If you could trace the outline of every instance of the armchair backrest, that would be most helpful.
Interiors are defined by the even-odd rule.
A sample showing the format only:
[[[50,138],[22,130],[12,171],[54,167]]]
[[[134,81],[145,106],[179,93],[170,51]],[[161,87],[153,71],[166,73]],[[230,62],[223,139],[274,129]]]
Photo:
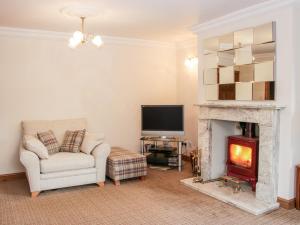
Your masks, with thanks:
[[[64,137],[65,131],[70,130],[76,130],[87,129],[87,122],[85,118],[79,118],[77,119],[53,120],[40,120],[22,121],[22,125],[23,135],[35,135],[38,133],[36,132],[41,132],[51,130],[53,131],[60,145],[62,142]]]

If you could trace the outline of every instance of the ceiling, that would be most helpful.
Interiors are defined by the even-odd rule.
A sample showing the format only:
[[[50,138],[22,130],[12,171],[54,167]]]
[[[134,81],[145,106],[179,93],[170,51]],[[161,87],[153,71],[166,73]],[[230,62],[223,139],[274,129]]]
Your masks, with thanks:
[[[99,10],[99,15],[86,19],[86,29],[91,33],[97,33],[101,35],[111,36],[126,37],[164,41],[182,41],[193,37],[193,33],[188,29],[193,25],[207,21],[227,14],[234,11],[259,3],[267,0],[165,0],[63,0],[0,0],[0,26],[36,29],[66,32],[72,32],[79,28],[80,22],[77,18],[63,15],[60,11],[62,8],[71,5],[76,5],[91,6]]]

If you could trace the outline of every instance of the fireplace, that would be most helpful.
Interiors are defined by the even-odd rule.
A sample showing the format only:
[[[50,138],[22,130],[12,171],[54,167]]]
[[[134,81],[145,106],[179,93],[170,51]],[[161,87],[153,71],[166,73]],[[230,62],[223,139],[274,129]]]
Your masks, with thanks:
[[[192,178],[185,179],[181,182],[192,188],[217,199],[228,203],[254,214],[258,215],[269,212],[280,207],[277,201],[278,191],[278,176],[279,138],[280,110],[284,108],[270,105],[263,105],[227,103],[216,103],[212,102],[199,105],[200,113],[198,123],[198,148],[201,149],[201,177],[204,183],[194,183]],[[237,176],[248,180],[252,179],[253,183],[254,192],[245,188],[237,194],[233,194],[231,187],[224,186],[220,187],[219,178],[227,174],[227,169],[233,176]],[[239,135],[243,133],[243,137],[234,138],[234,144],[246,147],[250,147],[251,151],[247,150],[244,157],[239,164],[236,159],[228,160],[228,137],[232,135]],[[248,123],[253,123],[256,125],[255,136],[259,139],[248,138],[246,132],[242,132],[238,127],[242,128],[241,122]],[[251,153],[251,160],[247,160],[246,156]],[[240,139],[247,140],[246,142],[239,142]],[[256,141],[256,149],[254,146]]]
[[[258,138],[247,137],[243,136],[228,136],[228,143],[227,166],[227,175],[229,176],[236,177],[242,180],[246,181],[250,183],[253,191],[257,190],[256,189],[256,185],[258,178],[258,149],[259,143]]]

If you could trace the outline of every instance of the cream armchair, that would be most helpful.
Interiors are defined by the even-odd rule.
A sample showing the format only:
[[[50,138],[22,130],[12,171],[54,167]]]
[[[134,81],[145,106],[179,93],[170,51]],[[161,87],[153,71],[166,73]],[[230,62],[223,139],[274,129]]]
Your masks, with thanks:
[[[78,153],[60,152],[49,156],[49,159],[41,159],[34,153],[25,149],[21,142],[20,149],[20,160],[26,170],[26,174],[29,184],[32,197],[36,197],[41,191],[85,184],[96,183],[100,186],[104,186],[106,170],[106,161],[111,149],[109,144],[103,143],[97,146],[90,155],[83,153]],[[23,135],[34,135],[38,132],[52,130],[54,133],[59,143],[61,144],[66,130],[71,130],[86,129],[87,127],[85,119],[72,119],[68,120],[42,121],[22,121]]]

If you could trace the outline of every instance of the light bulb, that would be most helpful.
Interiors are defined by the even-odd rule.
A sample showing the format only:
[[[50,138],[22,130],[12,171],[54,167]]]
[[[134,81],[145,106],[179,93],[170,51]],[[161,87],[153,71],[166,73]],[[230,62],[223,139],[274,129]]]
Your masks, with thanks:
[[[185,60],[185,66],[190,69],[192,69],[196,66],[198,62],[198,58],[196,57],[192,57]]]
[[[96,36],[92,39],[92,43],[98,47],[100,47],[103,43],[102,38],[98,35]]]
[[[69,47],[72,48],[76,48],[77,46],[80,42],[79,42],[72,37],[69,39]]]
[[[83,40],[83,33],[79,31],[75,31],[73,34],[73,39],[79,43],[80,42]]]
[[[185,62],[185,66],[189,68],[191,68],[192,67],[191,62],[191,60],[190,59],[186,59]]]

